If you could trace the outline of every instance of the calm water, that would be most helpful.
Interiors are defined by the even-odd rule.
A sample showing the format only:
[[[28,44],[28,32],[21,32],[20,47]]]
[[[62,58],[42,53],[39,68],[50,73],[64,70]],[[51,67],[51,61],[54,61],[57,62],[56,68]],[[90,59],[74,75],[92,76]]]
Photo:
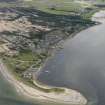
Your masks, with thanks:
[[[55,57],[51,58],[47,63],[43,70],[40,74],[38,79],[42,82],[43,82],[50,85],[63,86],[67,86],[65,87],[76,89],[83,93],[85,97],[87,97],[90,103],[88,104],[91,105],[105,105],[105,21],[103,24],[96,26],[93,27],[81,32],[78,34],[73,38],[67,41],[64,46],[64,49],[55,55]]]

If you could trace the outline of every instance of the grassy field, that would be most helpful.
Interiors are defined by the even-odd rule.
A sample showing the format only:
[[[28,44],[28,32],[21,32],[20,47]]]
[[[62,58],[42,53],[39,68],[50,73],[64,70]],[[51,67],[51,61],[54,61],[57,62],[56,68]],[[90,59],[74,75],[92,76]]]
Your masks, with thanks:
[[[83,4],[77,3],[72,0],[34,0],[26,2],[29,3],[27,4],[33,7],[37,7],[36,8],[41,10],[47,12],[55,14],[68,14],[72,12],[76,12],[77,13],[83,8],[84,8],[88,6],[92,6],[88,4],[83,3],[85,4]]]
[[[97,11],[97,7],[95,7],[92,3],[80,1],[68,0],[32,0],[24,2],[24,5],[28,5],[29,6],[40,10],[48,13],[60,15],[79,15],[85,19],[89,19],[92,15],[93,13]]]
[[[92,3],[82,1],[70,0],[24,0],[23,2],[17,3],[14,2],[10,3],[5,3],[7,2],[0,3],[0,8],[7,7],[5,8],[14,7],[28,7],[32,8],[32,7],[42,11],[45,12],[53,14],[62,15],[80,15],[84,18],[87,19],[91,17],[91,16],[94,12],[93,10],[97,9],[96,8]],[[89,9],[91,9],[91,11],[84,11],[88,8]],[[103,0],[96,0],[100,2]]]
[[[5,56],[5,58],[4,58],[7,63],[8,61],[8,65],[13,69],[14,69],[14,71],[18,74],[20,74],[25,71],[32,65],[34,65],[36,67],[40,67],[40,66],[42,62],[46,57],[46,55],[44,54],[34,54],[31,52],[23,52],[25,53],[21,53],[17,56],[11,57]]]

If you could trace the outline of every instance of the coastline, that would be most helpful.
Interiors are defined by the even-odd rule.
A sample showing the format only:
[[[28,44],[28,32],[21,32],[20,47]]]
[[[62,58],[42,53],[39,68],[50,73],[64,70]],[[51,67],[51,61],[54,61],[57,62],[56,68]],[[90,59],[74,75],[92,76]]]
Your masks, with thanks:
[[[91,25],[83,28],[75,32],[73,32],[70,36],[69,35],[67,39],[63,39],[59,41],[59,42],[54,45],[55,47],[56,48],[51,49],[50,54],[51,55],[47,57],[47,58],[41,66],[39,67],[37,72],[35,73],[37,74],[39,74],[45,66],[48,61],[58,52],[63,49],[63,44],[64,46],[65,41],[69,40],[75,36],[77,34],[82,31],[84,31],[84,30],[96,25],[99,25],[100,23],[101,22],[93,21],[95,23]],[[36,75],[36,80],[37,78],[37,76],[39,75]],[[93,18],[93,15],[92,16]],[[56,45],[57,46],[55,46],[55,45]]]
[[[2,60],[0,60],[0,71],[6,80],[12,84],[16,89],[16,90],[18,93],[31,98],[34,99],[36,99],[42,101],[46,101],[60,103],[68,104],[81,105],[81,104],[84,105],[88,102],[87,101],[84,96],[83,96],[78,92],[75,90],[65,88],[64,87],[65,91],[66,92],[58,94],[53,92],[54,93],[46,93],[38,90],[29,86],[28,86],[21,82],[15,79],[15,77],[9,72],[7,68],[2,62]],[[72,33],[74,34],[70,36],[70,37],[74,36],[77,32],[76,33]],[[63,44],[61,43],[59,44],[58,42],[58,46],[61,45]],[[55,54],[53,53],[54,54],[50,56],[52,56]],[[54,50],[56,51],[55,48]],[[48,60],[50,57],[47,59]],[[40,70],[39,71],[40,73]]]
[[[15,77],[8,71],[6,67],[2,62],[2,60],[0,60],[0,71],[5,79],[14,86],[14,87],[18,93],[28,97],[29,98],[35,99],[41,101],[53,102],[60,103],[68,104],[79,105],[84,105],[88,102],[87,101],[84,97],[85,96],[83,96],[78,92],[74,90],[65,88],[64,87],[65,91],[66,92],[58,94],[53,92],[49,93],[43,92],[34,88],[30,87],[31,86],[26,85],[23,83],[15,79]]]

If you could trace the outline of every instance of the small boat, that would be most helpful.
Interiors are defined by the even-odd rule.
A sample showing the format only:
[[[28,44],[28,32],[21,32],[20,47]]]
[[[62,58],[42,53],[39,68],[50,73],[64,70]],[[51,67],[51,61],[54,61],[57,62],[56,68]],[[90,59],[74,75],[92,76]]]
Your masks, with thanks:
[[[46,71],[44,72],[49,73],[51,71]]]

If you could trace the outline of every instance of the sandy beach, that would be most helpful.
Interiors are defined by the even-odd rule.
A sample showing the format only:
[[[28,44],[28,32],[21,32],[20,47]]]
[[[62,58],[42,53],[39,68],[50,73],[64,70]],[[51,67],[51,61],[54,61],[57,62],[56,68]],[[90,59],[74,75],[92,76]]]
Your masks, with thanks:
[[[62,103],[69,104],[80,105],[84,105],[88,102],[87,101],[84,96],[80,94],[80,93],[76,91],[71,89],[66,89],[65,87],[65,92],[63,93],[58,94],[53,92],[49,93],[44,92],[31,87],[25,84],[20,81],[16,80],[16,78],[11,74],[7,68],[2,62],[2,60],[0,60],[0,73],[2,73],[2,74],[7,81],[14,86],[14,87],[18,93],[19,94],[21,94],[25,96],[30,98],[39,100],[43,101],[52,102]]]

